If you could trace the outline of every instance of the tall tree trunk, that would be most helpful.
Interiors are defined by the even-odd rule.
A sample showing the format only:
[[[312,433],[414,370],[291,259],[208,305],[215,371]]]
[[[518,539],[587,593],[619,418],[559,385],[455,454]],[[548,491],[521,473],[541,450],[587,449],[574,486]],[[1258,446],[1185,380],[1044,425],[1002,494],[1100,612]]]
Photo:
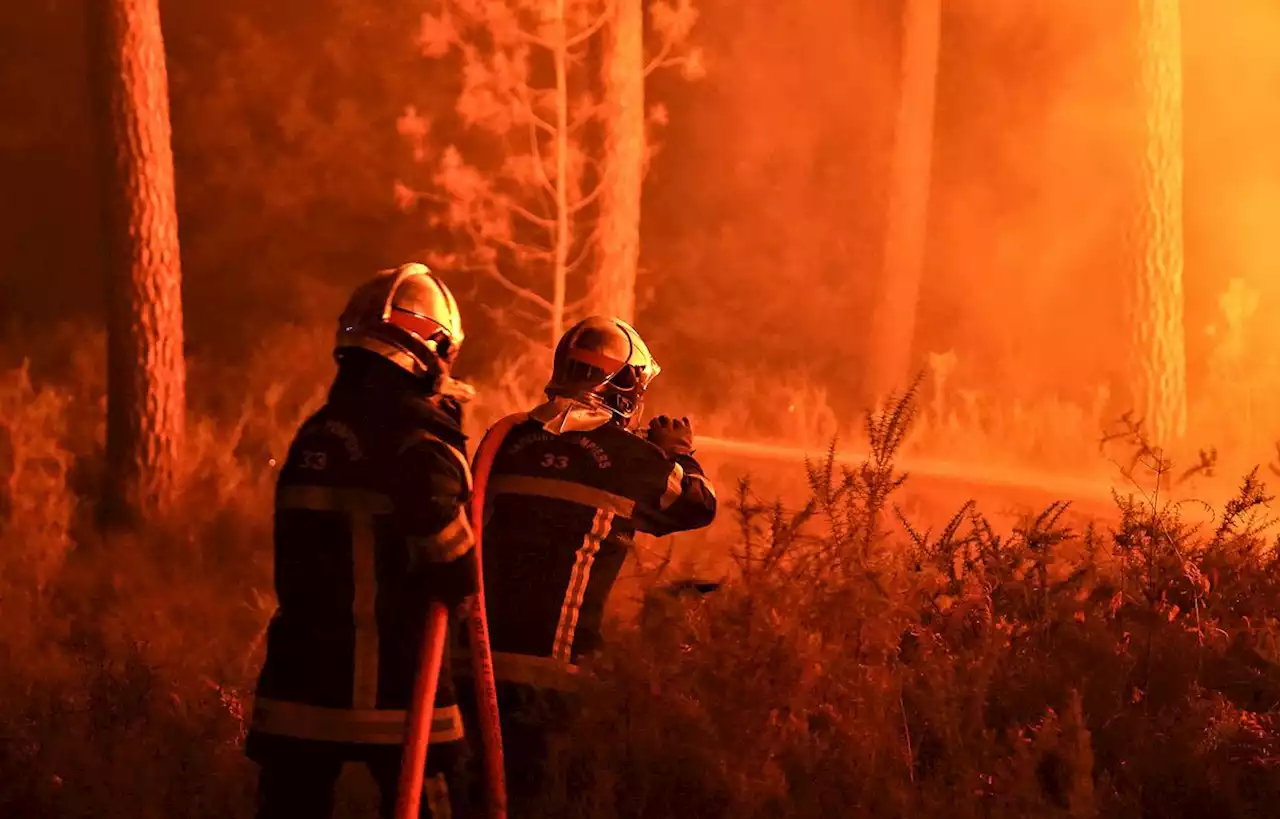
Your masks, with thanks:
[[[645,77],[643,0],[616,0],[614,18],[606,28],[602,73],[605,111],[604,152],[606,172],[600,203],[601,230],[596,288],[599,294],[594,312],[634,322],[637,268],[639,255],[642,187],[646,159],[644,83]]]
[[[568,35],[566,12],[566,0],[557,0],[554,7],[558,31],[554,54],[556,119],[554,140],[555,162],[555,233],[553,259],[553,293],[551,322],[551,346],[554,350],[564,330],[568,266],[571,238],[570,221],[573,217],[569,203],[569,150]]]
[[[941,28],[941,0],[905,0],[899,98],[890,175],[883,267],[871,320],[867,364],[867,392],[876,399],[907,386],[910,376],[911,356],[927,232],[937,75]]]
[[[1142,199],[1136,226],[1135,275],[1131,276],[1133,304],[1133,363],[1131,369],[1135,402],[1153,443],[1167,445],[1186,433],[1186,362],[1184,324],[1182,53],[1179,0],[1138,0],[1140,61],[1139,90],[1146,137],[1141,167]]]
[[[108,498],[117,513],[143,514],[159,509],[172,497],[183,439],[185,415],[185,371],[180,262],[166,66],[158,0],[90,0],[97,86],[104,171],[104,213],[108,244],[108,416],[107,420]]]

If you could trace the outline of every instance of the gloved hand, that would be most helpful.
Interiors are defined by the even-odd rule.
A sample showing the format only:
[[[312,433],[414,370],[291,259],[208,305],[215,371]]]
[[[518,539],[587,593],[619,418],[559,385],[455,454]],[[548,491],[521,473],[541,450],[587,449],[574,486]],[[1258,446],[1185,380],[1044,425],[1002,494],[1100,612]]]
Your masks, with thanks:
[[[422,587],[427,597],[443,603],[450,611],[454,611],[467,598],[475,593],[477,589],[474,560],[469,554],[448,563],[424,565],[421,569]]]
[[[671,455],[692,455],[694,435],[690,421],[684,417],[677,419],[662,415],[651,420],[647,430],[647,437],[650,442],[656,445]]]

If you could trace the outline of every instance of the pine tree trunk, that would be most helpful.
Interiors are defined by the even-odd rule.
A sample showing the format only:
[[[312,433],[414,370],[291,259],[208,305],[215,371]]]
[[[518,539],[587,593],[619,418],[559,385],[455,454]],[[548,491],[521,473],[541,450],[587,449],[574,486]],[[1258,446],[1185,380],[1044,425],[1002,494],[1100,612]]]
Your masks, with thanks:
[[[553,56],[555,79],[555,94],[556,116],[554,143],[556,169],[554,182],[556,217],[553,262],[553,295],[550,325],[551,335],[551,349],[555,348],[564,331],[569,252],[572,239],[570,222],[572,217],[569,201],[569,119],[568,54],[566,8],[566,0],[557,0],[554,6],[559,38]]]
[[[905,0],[899,98],[890,173],[883,269],[871,318],[866,391],[875,399],[908,385],[927,230],[938,61],[941,30],[941,0]]]
[[[1135,403],[1153,444],[1168,445],[1186,433],[1186,371],[1184,325],[1182,54],[1179,0],[1138,0],[1140,63],[1139,88],[1146,138],[1141,167],[1142,199],[1136,227],[1135,272],[1133,278],[1133,364],[1131,368]]]
[[[136,515],[158,510],[172,497],[183,439],[185,407],[185,372],[180,263],[166,67],[158,0],[92,0],[96,95],[101,104],[100,121],[104,163],[104,212],[108,244],[108,416],[107,421],[108,499],[117,513]]]
[[[604,142],[606,176],[600,202],[601,233],[596,287],[599,295],[593,312],[619,318],[630,323],[634,321],[637,270],[639,255],[642,186],[646,159],[644,82],[645,66],[643,48],[643,3],[639,0],[617,0],[614,19],[607,27],[602,74],[606,112]]]

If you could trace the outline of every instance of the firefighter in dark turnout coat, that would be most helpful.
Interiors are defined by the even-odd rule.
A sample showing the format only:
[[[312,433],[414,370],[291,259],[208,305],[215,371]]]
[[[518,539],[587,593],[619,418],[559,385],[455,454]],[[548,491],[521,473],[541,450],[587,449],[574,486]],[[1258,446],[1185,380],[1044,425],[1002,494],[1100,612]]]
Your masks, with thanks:
[[[661,535],[708,526],[716,514],[716,495],[693,454],[691,427],[686,419],[655,418],[643,435],[635,431],[645,391],[660,369],[637,332],[621,320],[593,316],[570,329],[557,346],[545,403],[494,428],[489,435],[510,428],[495,451],[486,489],[483,560],[491,644],[497,683],[510,802],[514,819],[528,815],[528,799],[540,786],[548,732],[561,728],[579,672],[578,660],[599,648],[604,606],[637,532]]]
[[[458,308],[449,290],[422,265],[410,264],[380,274],[357,290],[340,318],[335,354],[339,369],[325,405],[300,427],[284,462],[276,488],[274,540],[277,611],[269,626],[265,664],[260,674],[246,753],[260,765],[259,818],[326,819],[332,814],[335,782],[345,761],[365,762],[380,788],[383,817],[393,816],[405,726],[428,603],[436,598],[453,608],[474,591],[473,537],[466,511],[471,481],[460,417],[469,389],[448,374],[463,339]],[[468,790],[461,781],[466,758],[462,724],[447,657],[435,706],[422,815],[462,817]]]

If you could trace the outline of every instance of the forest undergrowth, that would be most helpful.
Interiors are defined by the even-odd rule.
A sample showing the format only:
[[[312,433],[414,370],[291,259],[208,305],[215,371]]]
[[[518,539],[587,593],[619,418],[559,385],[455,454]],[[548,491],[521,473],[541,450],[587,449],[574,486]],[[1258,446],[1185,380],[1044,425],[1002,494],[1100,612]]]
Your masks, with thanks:
[[[925,407],[914,391],[866,417],[867,462],[851,469],[820,458],[796,474],[811,490],[808,506],[789,510],[755,496],[749,483],[721,488],[722,514],[738,521],[732,549],[736,570],[722,589],[705,597],[671,598],[655,590],[638,622],[616,624],[568,741],[556,747],[557,777],[547,790],[545,815],[569,817],[1094,817],[1270,817],[1280,797],[1280,577],[1269,493],[1254,469],[1209,524],[1176,490],[1183,474],[1129,426],[1125,481],[1113,525],[1069,528],[1066,502],[1051,505],[1011,531],[997,531],[976,507],[965,504],[947,525],[925,532],[894,503],[904,480],[894,463]],[[101,491],[102,386],[92,351],[80,351],[58,383],[42,383],[20,368],[0,376],[0,806],[3,816],[235,817],[251,815],[254,770],[239,753],[245,714],[271,608],[269,517],[274,462],[328,374],[301,372],[289,386],[274,381],[269,361],[233,371],[192,363],[193,418],[181,506],[138,538],[99,536],[93,500]]]

